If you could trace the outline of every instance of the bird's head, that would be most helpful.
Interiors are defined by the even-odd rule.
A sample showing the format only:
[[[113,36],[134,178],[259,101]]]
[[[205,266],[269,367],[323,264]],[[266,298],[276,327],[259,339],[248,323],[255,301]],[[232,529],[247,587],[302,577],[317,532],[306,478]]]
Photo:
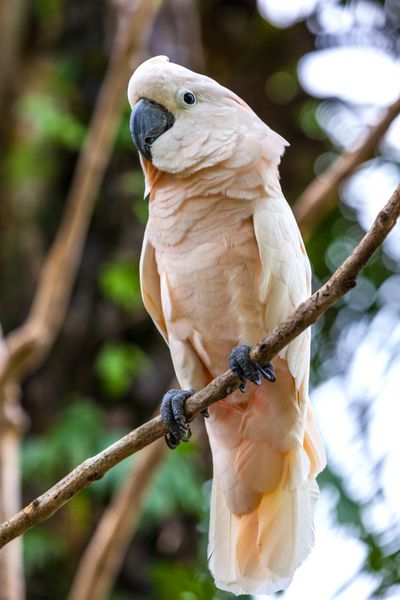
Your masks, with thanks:
[[[238,103],[247,106],[235,94],[208,77],[193,72],[179,65],[172,63],[163,55],[148,60],[138,67],[131,78],[128,90],[128,96],[132,109],[130,125],[132,138],[141,155],[162,171],[172,173],[180,173],[188,170],[192,172],[219,163],[232,154],[239,130],[237,107]]]
[[[157,56],[146,61],[137,68],[129,81],[128,96],[132,111],[130,125],[132,138],[139,151],[146,180],[146,195],[159,173],[163,172],[184,177],[212,167],[221,166],[233,173],[248,171],[257,161],[260,180],[264,178],[263,172],[272,172],[277,180],[277,167],[287,142],[265,124],[239,96],[210,78],[170,62],[166,56]],[[242,192],[242,197],[252,197],[252,193]],[[224,188],[224,193],[230,194],[229,190]]]

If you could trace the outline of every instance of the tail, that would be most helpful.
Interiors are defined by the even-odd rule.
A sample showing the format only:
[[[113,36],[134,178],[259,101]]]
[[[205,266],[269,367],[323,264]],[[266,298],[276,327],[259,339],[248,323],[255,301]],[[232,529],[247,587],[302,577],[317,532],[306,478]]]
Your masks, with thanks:
[[[249,514],[235,515],[228,507],[225,496],[217,476],[214,474],[211,503],[209,542],[208,552],[210,569],[214,577],[217,587],[235,594],[269,594],[286,588],[292,580],[295,571],[308,555],[314,543],[313,507],[320,493],[315,478],[316,473],[324,467],[324,455],[317,431],[312,425],[311,413],[307,422],[304,448],[299,446],[284,454],[282,476],[275,490],[261,495],[256,507]]]

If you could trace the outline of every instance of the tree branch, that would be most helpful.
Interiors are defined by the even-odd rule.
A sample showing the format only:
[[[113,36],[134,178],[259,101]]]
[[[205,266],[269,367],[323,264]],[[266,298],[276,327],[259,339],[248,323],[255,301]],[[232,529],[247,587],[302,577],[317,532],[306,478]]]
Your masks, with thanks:
[[[21,508],[20,464],[20,453],[21,439],[26,427],[27,419],[20,404],[20,391],[17,385],[10,383],[0,388],[0,520],[5,520],[17,512]],[[25,584],[23,574],[22,545],[22,539],[16,539],[5,548],[0,551],[0,600],[22,600],[25,596]],[[0,361],[6,356],[7,351],[0,326]]]
[[[268,362],[284,347],[314,322],[343,295],[356,285],[356,278],[361,270],[394,226],[400,214],[400,185],[376,218],[371,228],[349,256],[328,281],[316,292],[299,306],[285,321],[271,332],[257,345],[252,349],[251,356],[252,360],[262,363]],[[127,457],[140,450],[165,434],[167,430],[159,415],[125,436],[95,456],[88,459],[78,466],[64,478],[18,513],[0,526],[0,547],[35,525],[50,517],[74,495],[94,481],[102,478],[107,471]],[[237,377],[230,370],[215,378],[211,383],[188,399],[186,406],[186,413],[189,420],[215,402],[224,398],[238,388],[240,383]]]
[[[370,156],[376,146],[391,124],[400,112],[400,98],[387,109],[382,118],[369,132],[365,138],[355,150],[342,153],[327,170],[311,182],[292,206],[293,211],[304,239],[308,239],[310,235],[327,211],[333,208],[337,202],[335,193],[339,184]]]

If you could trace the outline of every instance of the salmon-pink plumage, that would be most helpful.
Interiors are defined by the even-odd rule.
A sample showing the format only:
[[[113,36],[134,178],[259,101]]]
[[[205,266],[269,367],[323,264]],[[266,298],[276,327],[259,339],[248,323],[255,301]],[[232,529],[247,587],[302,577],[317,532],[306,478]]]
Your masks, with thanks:
[[[255,344],[262,336],[283,321],[311,292],[310,268],[298,227],[280,189],[278,167],[286,142],[261,121],[242,99],[210,79],[169,62],[166,57],[157,57],[144,62],[131,77],[128,94],[132,108],[142,98],[162,106],[174,116],[174,124],[151,144],[151,161],[141,156],[149,202],[149,215],[141,261],[141,282],[144,304],[169,345],[176,374],[182,388],[199,389],[227,368],[227,359],[236,344]],[[206,422],[212,451],[214,471],[212,491],[209,544],[209,565],[218,587],[236,593],[270,593],[288,586],[296,569],[307,556],[314,542],[313,506],[319,494],[315,477],[325,464],[324,450],[314,422],[308,398],[310,332],[303,332],[273,359],[277,382],[264,382],[259,388],[250,382],[244,395],[238,391],[209,408],[210,417]],[[186,89],[196,96],[195,106],[185,106],[182,99]]]

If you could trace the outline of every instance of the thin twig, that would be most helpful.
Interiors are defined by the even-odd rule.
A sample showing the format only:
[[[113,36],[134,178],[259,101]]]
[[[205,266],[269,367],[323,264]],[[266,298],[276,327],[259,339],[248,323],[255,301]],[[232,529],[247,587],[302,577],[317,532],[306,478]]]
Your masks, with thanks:
[[[361,270],[394,226],[400,214],[400,185],[376,218],[371,228],[344,262],[321,288],[305,301],[280,325],[270,333],[250,351],[252,360],[263,364],[271,360],[278,352],[315,321],[342,296],[356,285],[356,278]],[[156,417],[125,436],[95,456],[86,460],[55,485],[6,522],[0,525],[0,547],[53,514],[74,495],[94,481],[102,478],[107,471],[125,458],[147,446],[165,434],[167,429],[160,417]],[[224,398],[238,388],[240,381],[230,370],[215,378],[211,383],[188,399],[186,406],[186,414],[189,420],[215,402]]]
[[[308,239],[315,227],[327,212],[334,207],[337,202],[337,189],[340,183],[371,155],[373,151],[391,124],[400,112],[400,97],[386,111],[382,118],[369,132],[365,138],[355,150],[342,153],[326,171],[312,181],[299,197],[292,207],[294,213],[304,239]]]

